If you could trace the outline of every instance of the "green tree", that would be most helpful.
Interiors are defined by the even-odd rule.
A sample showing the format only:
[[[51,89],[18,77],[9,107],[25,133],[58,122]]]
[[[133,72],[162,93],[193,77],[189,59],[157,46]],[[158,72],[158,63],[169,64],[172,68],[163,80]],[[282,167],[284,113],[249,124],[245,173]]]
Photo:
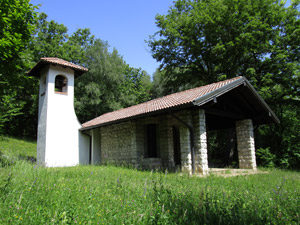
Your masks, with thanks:
[[[82,64],[85,59],[85,52],[87,47],[93,43],[94,37],[91,33],[89,29],[79,29],[72,34],[68,36],[68,28],[64,25],[56,22],[52,20],[48,22],[46,13],[40,13],[36,21],[36,28],[35,33],[27,49],[32,61],[37,62],[40,58],[45,57],[58,57],[77,64]]]
[[[126,107],[150,100],[151,96],[151,92],[152,86],[151,82],[150,77],[147,73],[140,68],[139,69],[131,67],[128,65],[126,65],[123,73],[125,77],[125,79],[121,86],[121,91],[123,99],[122,100],[122,107]]]
[[[35,33],[29,46],[28,45],[28,50],[32,56],[32,62],[38,62],[40,58],[45,57],[54,57],[67,58],[64,49],[65,42],[67,41],[68,37],[67,33],[68,29],[63,24],[59,24],[53,20],[49,21],[47,19],[47,15],[44,13],[40,13],[36,21],[36,26]]]
[[[6,64],[14,60],[20,56],[20,53],[26,45],[29,40],[34,29],[34,21],[36,14],[35,9],[36,7],[29,3],[29,0],[2,0],[0,3],[0,10],[1,14],[0,19],[0,50],[1,66],[4,60]]]
[[[144,70],[129,67],[123,59],[115,49],[111,52],[108,51],[109,44],[97,38],[94,43],[87,48],[86,53],[86,60],[83,64],[90,70],[77,79],[75,85],[75,107],[78,117],[81,122],[85,122],[96,117],[108,112],[140,103],[150,99],[151,85],[150,77]]]
[[[34,30],[34,24],[36,13],[35,11],[36,7],[29,3],[29,0],[2,0],[0,3],[0,103],[0,134],[5,132],[5,124],[13,120],[16,116],[22,114],[21,110],[24,104],[24,102],[18,100],[19,96],[17,89],[22,88],[22,83],[24,76],[21,72],[24,65],[22,58],[24,57],[22,51],[31,38],[31,35]]]
[[[175,68],[182,70],[174,76],[182,76],[186,79],[175,78],[179,81],[177,87],[184,81],[197,85],[214,82],[223,79],[241,75],[245,76],[250,79],[255,86],[263,86],[263,82],[270,82],[275,75],[281,84],[284,78],[292,79],[297,85],[299,79],[297,62],[299,53],[299,41],[296,37],[299,33],[299,12],[296,8],[300,5],[298,0],[293,2],[292,6],[285,8],[284,2],[269,0],[240,1],[222,0],[211,1],[207,0],[192,1],[177,0],[166,15],[156,15],[156,23],[159,29],[148,42],[154,58],[161,62],[161,68],[165,69],[167,76],[172,77]],[[280,62],[288,61],[281,66],[274,64]],[[285,72],[284,77],[278,76],[280,72]]]
[[[84,64],[89,70],[89,72],[84,74],[76,80],[75,87],[75,95],[76,99],[75,103],[75,107],[79,120],[82,122],[92,119],[104,113],[121,108],[122,106],[119,101],[120,97],[120,89],[121,85],[124,80],[123,72],[126,64],[115,48],[111,54],[108,50],[108,43],[97,38],[93,44],[86,49],[86,60]]]
[[[177,67],[173,69],[172,73],[167,73],[169,72],[165,69],[161,70],[157,69],[153,75],[153,88],[152,92],[153,98],[160,97],[168,94],[177,92],[185,90],[192,88],[196,86],[201,86],[201,81],[198,80],[198,85],[194,85],[196,84],[192,82],[188,82],[190,81],[189,75],[189,71],[186,69],[184,69]]]
[[[167,15],[156,15],[156,21],[159,31],[152,36],[148,42],[154,58],[161,62],[162,73],[160,78],[163,82],[164,92],[173,92],[190,87],[197,86],[241,75],[247,78],[276,112],[282,123],[277,127],[271,126],[261,128],[258,143],[264,147],[271,146],[271,151],[277,155],[278,163],[282,165],[280,158],[293,161],[287,157],[293,152],[299,153],[299,141],[291,137],[300,136],[299,129],[288,125],[300,120],[294,112],[299,111],[300,103],[299,95],[300,85],[300,66],[299,62],[300,52],[300,25],[299,0],[294,0],[289,7],[285,7],[285,1],[275,0],[255,0],[251,1],[245,0],[234,1],[230,0],[199,0],[195,1],[189,0],[177,0],[169,10]],[[270,137],[270,139],[263,139],[263,137]]]

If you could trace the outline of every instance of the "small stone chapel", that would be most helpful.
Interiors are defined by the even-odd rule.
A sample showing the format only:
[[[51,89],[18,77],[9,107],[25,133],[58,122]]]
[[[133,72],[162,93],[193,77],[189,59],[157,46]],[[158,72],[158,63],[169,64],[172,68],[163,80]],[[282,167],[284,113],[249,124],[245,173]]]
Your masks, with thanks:
[[[73,166],[80,164],[102,164],[111,163],[119,165],[130,165],[143,168],[161,168],[172,169],[176,168],[188,173],[207,174],[209,170],[207,152],[207,131],[220,129],[235,128],[238,153],[239,168],[256,170],[255,147],[253,129],[253,125],[272,123],[279,123],[278,118],[245,77],[237,77],[200,87],[176,93],[126,108],[104,114],[81,125],[78,121],[74,109],[74,79],[89,70],[82,67],[58,58],[42,58],[27,74],[40,79],[38,124],[37,157],[37,163],[49,167]]]

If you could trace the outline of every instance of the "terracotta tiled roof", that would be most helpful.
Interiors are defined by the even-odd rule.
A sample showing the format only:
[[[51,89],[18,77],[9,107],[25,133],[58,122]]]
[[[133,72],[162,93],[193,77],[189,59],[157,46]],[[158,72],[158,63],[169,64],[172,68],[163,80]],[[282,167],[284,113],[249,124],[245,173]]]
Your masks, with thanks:
[[[39,62],[27,73],[27,75],[32,76],[39,76],[39,72],[42,67],[46,64],[50,64],[59,65],[64,67],[68,67],[72,69],[76,72],[76,75],[79,75],[83,73],[88,71],[88,69],[70,62],[64,60],[59,58],[51,57],[44,57],[46,58],[41,58]]]
[[[107,124],[121,121],[139,116],[146,115],[150,113],[160,112],[164,110],[170,110],[173,108],[188,105],[192,106],[195,101],[200,98],[206,96],[215,91],[235,81],[240,79],[244,80],[244,77],[238,77],[231,79],[207,85],[172,94],[159,98],[136,105],[126,108],[104,114],[94,119],[87,122],[82,125],[82,129],[87,129]]]
[[[49,57],[44,57],[46,58],[41,58],[41,61],[43,61],[54,64],[68,67],[78,70],[80,70],[86,72],[88,71],[88,69],[83,67],[70,62],[66,61],[62,59]]]

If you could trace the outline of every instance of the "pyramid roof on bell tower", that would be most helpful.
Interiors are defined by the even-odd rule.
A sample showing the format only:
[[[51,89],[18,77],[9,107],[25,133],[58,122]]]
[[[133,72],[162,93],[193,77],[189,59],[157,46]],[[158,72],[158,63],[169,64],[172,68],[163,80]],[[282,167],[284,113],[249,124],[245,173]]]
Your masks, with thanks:
[[[45,58],[41,58],[40,61],[26,74],[29,76],[39,77],[40,75],[39,73],[42,68],[46,65],[50,64],[54,65],[58,65],[67,68],[67,67],[73,69],[75,74],[75,77],[77,77],[88,71],[88,69],[83,67],[67,61],[59,58],[53,57],[43,57]]]

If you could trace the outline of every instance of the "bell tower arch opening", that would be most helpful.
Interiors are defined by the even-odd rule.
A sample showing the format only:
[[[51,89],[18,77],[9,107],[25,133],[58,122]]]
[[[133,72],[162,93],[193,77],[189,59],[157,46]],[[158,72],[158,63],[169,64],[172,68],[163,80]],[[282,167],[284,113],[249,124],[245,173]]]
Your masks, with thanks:
[[[66,94],[67,94],[68,90],[68,81],[67,77],[66,77],[62,75],[57,75],[55,78],[55,93]]]

